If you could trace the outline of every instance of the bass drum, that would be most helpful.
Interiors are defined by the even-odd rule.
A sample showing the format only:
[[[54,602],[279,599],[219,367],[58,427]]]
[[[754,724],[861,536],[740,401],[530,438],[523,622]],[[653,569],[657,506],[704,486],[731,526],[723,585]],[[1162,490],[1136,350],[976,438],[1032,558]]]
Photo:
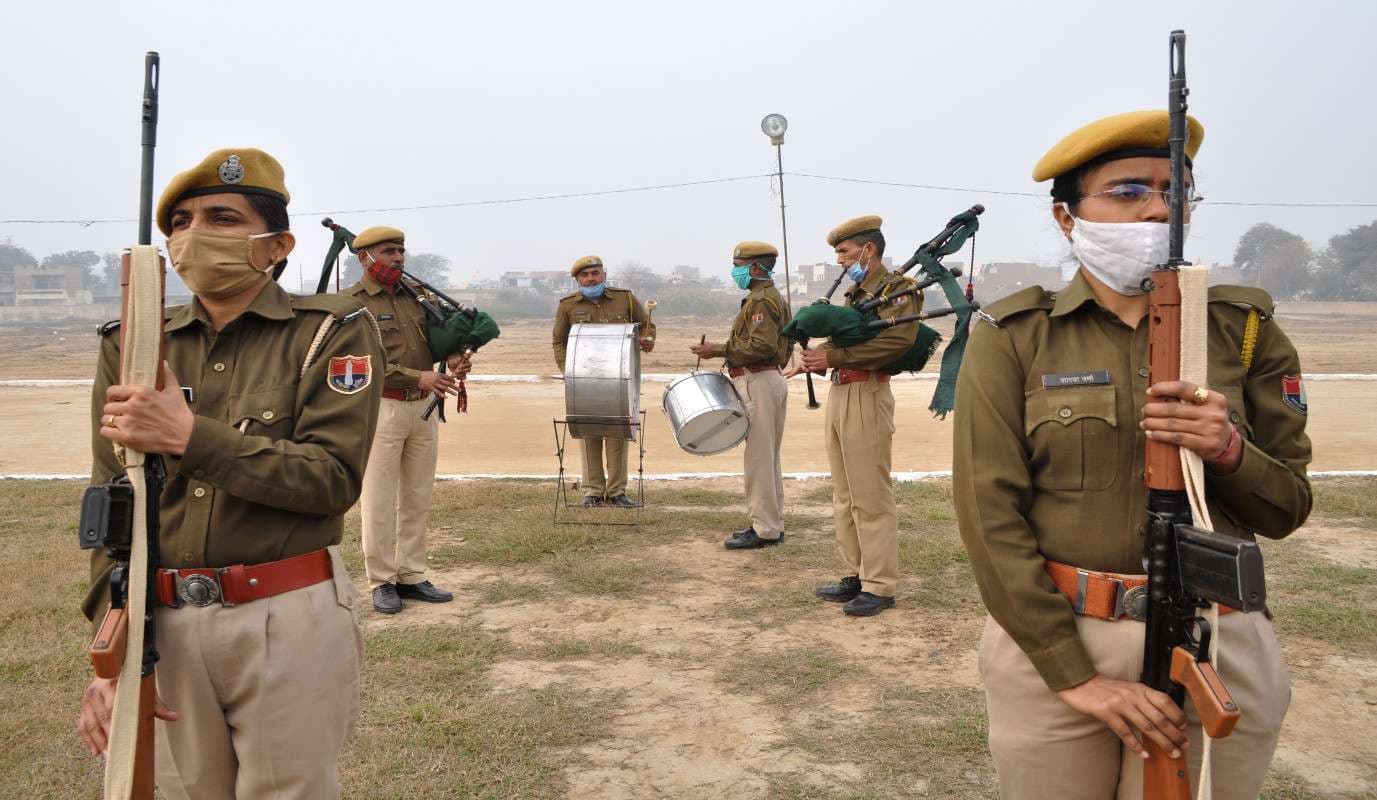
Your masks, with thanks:
[[[635,440],[639,426],[640,354],[637,324],[578,323],[572,326],[567,342],[564,375],[566,418],[570,435],[576,438],[609,438]]]
[[[730,379],[719,372],[695,372],[674,380],[665,391],[662,404],[677,442],[684,451],[697,455],[709,455],[723,452],[734,447],[746,438],[749,430],[749,420],[744,403]]]

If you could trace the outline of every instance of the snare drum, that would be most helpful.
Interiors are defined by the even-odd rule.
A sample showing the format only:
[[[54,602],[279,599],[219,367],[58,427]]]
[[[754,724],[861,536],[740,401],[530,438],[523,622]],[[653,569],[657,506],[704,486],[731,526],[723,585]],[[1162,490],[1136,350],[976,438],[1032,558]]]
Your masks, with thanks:
[[[677,442],[684,451],[698,455],[711,455],[731,449],[745,439],[749,430],[749,420],[744,403],[730,379],[719,372],[694,372],[673,381],[665,391],[662,404]]]
[[[567,342],[564,376],[567,421],[570,435],[576,438],[593,438],[636,439],[639,421],[640,367],[638,324],[579,323],[572,326]]]

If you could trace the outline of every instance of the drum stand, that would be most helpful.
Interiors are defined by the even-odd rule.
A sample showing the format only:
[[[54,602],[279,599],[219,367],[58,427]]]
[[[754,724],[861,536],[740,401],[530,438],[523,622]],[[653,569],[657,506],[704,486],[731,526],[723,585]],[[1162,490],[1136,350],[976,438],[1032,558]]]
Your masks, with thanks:
[[[630,440],[637,445],[636,502],[634,506],[634,517],[632,521],[600,519],[596,515],[605,515],[615,510],[605,506],[583,508],[580,495],[577,501],[571,502],[569,488],[566,484],[564,456],[567,446],[569,419],[555,418],[553,422],[557,457],[559,466],[553,522],[557,525],[586,525],[640,527],[644,502],[645,411],[641,410],[638,421],[629,423],[636,433],[635,438]]]

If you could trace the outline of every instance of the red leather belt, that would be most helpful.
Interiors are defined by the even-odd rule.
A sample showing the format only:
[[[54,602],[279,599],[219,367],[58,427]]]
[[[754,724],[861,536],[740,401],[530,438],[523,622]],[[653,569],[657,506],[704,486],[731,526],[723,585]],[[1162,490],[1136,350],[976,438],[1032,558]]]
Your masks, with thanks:
[[[400,401],[413,401],[423,399],[428,395],[424,390],[418,389],[406,389],[384,388],[383,393],[383,398]]]
[[[1047,560],[1044,566],[1056,586],[1070,601],[1076,614],[1106,620],[1132,619],[1141,621],[1145,619],[1147,606],[1147,576],[1122,574],[1084,570],[1068,564]],[[1220,614],[1232,613],[1235,609],[1220,605]]]
[[[184,605],[207,606],[217,602],[225,606],[233,606],[299,589],[329,580],[333,577],[333,567],[329,552],[322,549],[291,558],[255,565],[238,565],[222,568],[196,568],[175,570],[159,569],[155,580],[158,604],[175,608]]]
[[[830,379],[832,383],[840,385],[871,380],[872,378],[878,382],[889,382],[892,376],[886,373],[867,370],[855,370],[843,368],[836,368],[832,371]]]
[[[743,376],[746,372],[755,373],[771,371],[778,371],[778,366],[771,364],[755,364],[742,367],[730,367],[727,372],[730,377],[734,378]]]

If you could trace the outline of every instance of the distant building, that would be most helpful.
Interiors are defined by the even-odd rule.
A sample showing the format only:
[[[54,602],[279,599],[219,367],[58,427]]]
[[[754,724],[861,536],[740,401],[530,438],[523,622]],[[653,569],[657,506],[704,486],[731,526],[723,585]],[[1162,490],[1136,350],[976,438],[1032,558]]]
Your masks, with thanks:
[[[14,304],[18,306],[86,304],[93,302],[91,292],[83,286],[87,276],[85,268],[77,266],[56,266],[22,265],[16,267],[13,275],[14,287]]]
[[[977,266],[974,281],[976,296],[986,303],[1021,290],[1029,286],[1040,285],[1048,289],[1056,289],[1064,285],[1059,267],[1045,267],[1034,263],[1024,262],[997,262]]]
[[[699,268],[687,265],[675,265],[671,271],[671,281],[678,283],[691,283],[700,281],[701,277]]]

